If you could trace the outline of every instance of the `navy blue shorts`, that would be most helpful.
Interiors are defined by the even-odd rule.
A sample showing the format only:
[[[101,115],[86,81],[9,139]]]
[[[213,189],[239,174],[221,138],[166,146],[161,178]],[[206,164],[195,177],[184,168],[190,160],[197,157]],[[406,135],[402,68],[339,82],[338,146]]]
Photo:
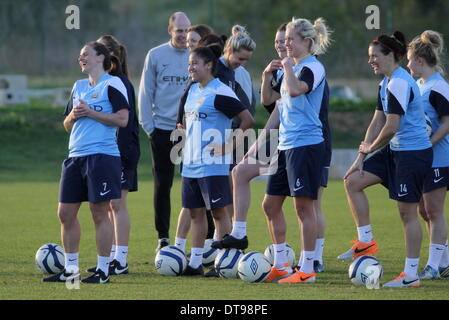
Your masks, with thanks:
[[[127,167],[129,168],[122,168],[121,177],[121,190],[127,190],[130,192],[134,192],[138,190],[138,189],[137,168],[131,168]]]
[[[212,210],[224,207],[232,203],[232,198],[229,180],[229,176],[207,176],[209,177],[197,178],[191,178],[183,177],[182,182],[182,206],[189,209],[205,207],[208,210]]]
[[[444,188],[444,187],[449,189],[449,167],[440,167],[436,168],[430,168],[427,173],[425,177],[424,184],[423,193],[426,193],[437,189]]]
[[[278,164],[277,172],[268,178],[266,193],[269,195],[295,196],[306,196],[316,201],[321,180],[323,165],[324,143],[322,143],[285,150],[279,151]]]
[[[88,155],[90,156],[68,158],[63,162],[61,175],[59,195],[59,202],[64,203],[77,203],[85,201],[94,202],[99,202],[112,200],[121,198],[121,161],[119,157],[102,154]]]
[[[322,170],[321,178],[320,183],[320,187],[327,187],[329,178],[329,167],[323,167]]]
[[[129,192],[133,192],[138,190],[137,168],[140,155],[138,148],[132,146],[125,152],[121,152],[121,172],[122,170],[121,179],[121,190],[128,190]]]
[[[390,199],[405,202],[419,202],[423,192],[424,183],[424,179],[431,166],[433,158],[432,147],[424,150],[404,151],[394,151],[387,145],[371,157],[365,160],[363,169],[368,172],[377,176],[382,180],[382,185],[388,189]]]

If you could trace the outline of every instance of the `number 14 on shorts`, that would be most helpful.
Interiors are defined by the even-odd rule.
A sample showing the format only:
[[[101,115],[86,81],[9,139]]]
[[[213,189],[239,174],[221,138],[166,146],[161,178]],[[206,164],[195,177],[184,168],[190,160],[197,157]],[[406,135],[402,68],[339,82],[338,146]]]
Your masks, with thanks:
[[[401,184],[399,185],[400,189],[400,190],[398,194],[399,197],[402,197],[408,194],[407,188],[407,184]]]

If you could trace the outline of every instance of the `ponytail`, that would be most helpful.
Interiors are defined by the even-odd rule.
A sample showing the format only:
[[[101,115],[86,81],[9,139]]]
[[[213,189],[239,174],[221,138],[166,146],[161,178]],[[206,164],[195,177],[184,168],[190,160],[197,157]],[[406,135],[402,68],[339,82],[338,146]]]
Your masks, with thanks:
[[[115,67],[114,72],[119,71],[119,73],[124,73],[129,79],[129,70],[127,64],[127,51],[126,47],[119,43],[119,42],[114,36],[110,35],[102,35],[97,41],[105,45],[109,52],[118,59],[120,68]]]
[[[408,49],[411,54],[415,57],[419,57],[423,58],[430,67],[435,67],[437,71],[444,75],[445,71],[442,65],[442,57],[444,50],[444,42],[443,38],[441,34],[435,31],[430,30],[426,30],[420,35],[414,38],[411,42]]]
[[[107,70],[109,74],[116,76],[117,76],[123,73],[122,71],[121,64],[119,60],[116,56],[111,55],[111,66],[109,70]]]
[[[332,31],[328,27],[324,19],[320,17],[314,21],[313,25],[309,20],[300,18],[299,19],[293,18],[291,22],[288,23],[287,28],[290,29],[294,29],[294,31],[304,39],[309,39],[311,43],[309,50],[312,55],[317,55],[324,54],[331,43],[330,35]]]
[[[331,42],[330,35],[331,32],[327,26],[325,21],[324,19],[320,17],[320,18],[316,19],[314,23],[314,27],[316,34],[316,47],[313,54],[316,55],[324,54],[329,46]]]
[[[234,53],[243,49],[251,52],[255,50],[256,44],[244,27],[239,25],[234,25],[232,28],[232,35],[226,41],[225,50],[231,48]]]

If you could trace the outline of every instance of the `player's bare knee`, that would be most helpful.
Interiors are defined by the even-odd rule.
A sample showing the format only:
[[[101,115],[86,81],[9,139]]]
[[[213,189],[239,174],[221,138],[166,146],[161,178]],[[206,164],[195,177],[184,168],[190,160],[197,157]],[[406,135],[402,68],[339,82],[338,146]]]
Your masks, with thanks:
[[[348,178],[344,180],[344,186],[347,193],[359,192],[363,190],[363,189],[361,186],[361,184],[358,177],[355,173],[352,173]]]
[[[273,205],[268,201],[263,200],[262,207],[264,212],[268,219],[273,219],[278,213],[279,215],[279,211],[275,209]]]
[[[65,226],[69,226],[73,224],[76,220],[76,214],[75,216],[72,212],[64,210],[59,210],[58,213],[58,217],[60,221],[60,223],[64,225]]]
[[[106,222],[104,221],[110,222],[109,214],[108,213],[108,206],[105,206],[100,204],[90,203],[90,208],[93,220],[95,224],[100,224]]]

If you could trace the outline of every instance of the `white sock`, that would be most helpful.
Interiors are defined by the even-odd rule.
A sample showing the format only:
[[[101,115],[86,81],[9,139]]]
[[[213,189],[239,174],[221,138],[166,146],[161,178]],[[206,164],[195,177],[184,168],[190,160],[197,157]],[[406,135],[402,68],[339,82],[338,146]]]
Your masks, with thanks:
[[[65,268],[67,272],[71,273],[75,273],[79,272],[79,253],[64,253],[65,259]]]
[[[116,250],[117,250],[117,246],[113,244],[111,248],[110,257],[110,262],[114,259]]]
[[[316,239],[315,251],[315,255],[314,260],[318,260],[321,265],[323,263],[322,254],[323,256],[324,245],[325,239],[323,238],[318,238],[320,239]]]
[[[102,270],[105,274],[107,277],[109,274],[109,270],[110,258],[109,256],[103,257],[105,256],[97,256],[97,270]]]
[[[116,246],[116,250],[115,254],[114,259],[118,261],[122,267],[126,266],[127,262],[128,246]]]
[[[373,239],[372,231],[371,229],[371,225],[366,225],[357,228],[358,234],[358,239],[360,242],[367,243],[371,242]]]
[[[246,221],[234,221],[232,230],[231,235],[235,238],[239,239],[243,239],[246,235]]]
[[[314,271],[313,267],[313,263],[315,255],[315,251],[304,251],[304,257],[303,261],[301,265],[300,271],[306,273],[306,274],[310,274]]]
[[[185,238],[180,238],[176,237],[175,240],[175,246],[180,249],[184,252],[185,252],[186,240]]]
[[[449,264],[449,254],[448,245],[448,241],[446,240],[445,246],[445,250],[443,252],[441,259],[439,263],[439,267],[447,267]]]
[[[438,270],[438,267],[445,249],[446,249],[446,245],[434,244],[430,244],[429,251],[429,255],[427,263],[427,265],[431,266],[433,269]]]
[[[273,244],[274,252],[274,265],[272,265],[276,268],[281,268],[285,267],[285,264],[288,263],[286,247],[286,243],[283,243],[279,244]]]
[[[409,276],[416,278],[418,277],[418,270],[419,262],[419,258],[415,258],[411,259],[412,258],[406,258],[405,266],[404,268],[404,272]]]
[[[302,249],[300,256],[297,266],[299,266],[299,268],[302,264],[304,260],[304,252]]]
[[[217,229],[215,229],[213,237],[214,241],[219,241],[220,239],[219,238]]]
[[[191,255],[189,264],[192,268],[196,269],[197,268],[202,264],[203,254],[203,248],[193,248],[192,246],[191,251]]]

